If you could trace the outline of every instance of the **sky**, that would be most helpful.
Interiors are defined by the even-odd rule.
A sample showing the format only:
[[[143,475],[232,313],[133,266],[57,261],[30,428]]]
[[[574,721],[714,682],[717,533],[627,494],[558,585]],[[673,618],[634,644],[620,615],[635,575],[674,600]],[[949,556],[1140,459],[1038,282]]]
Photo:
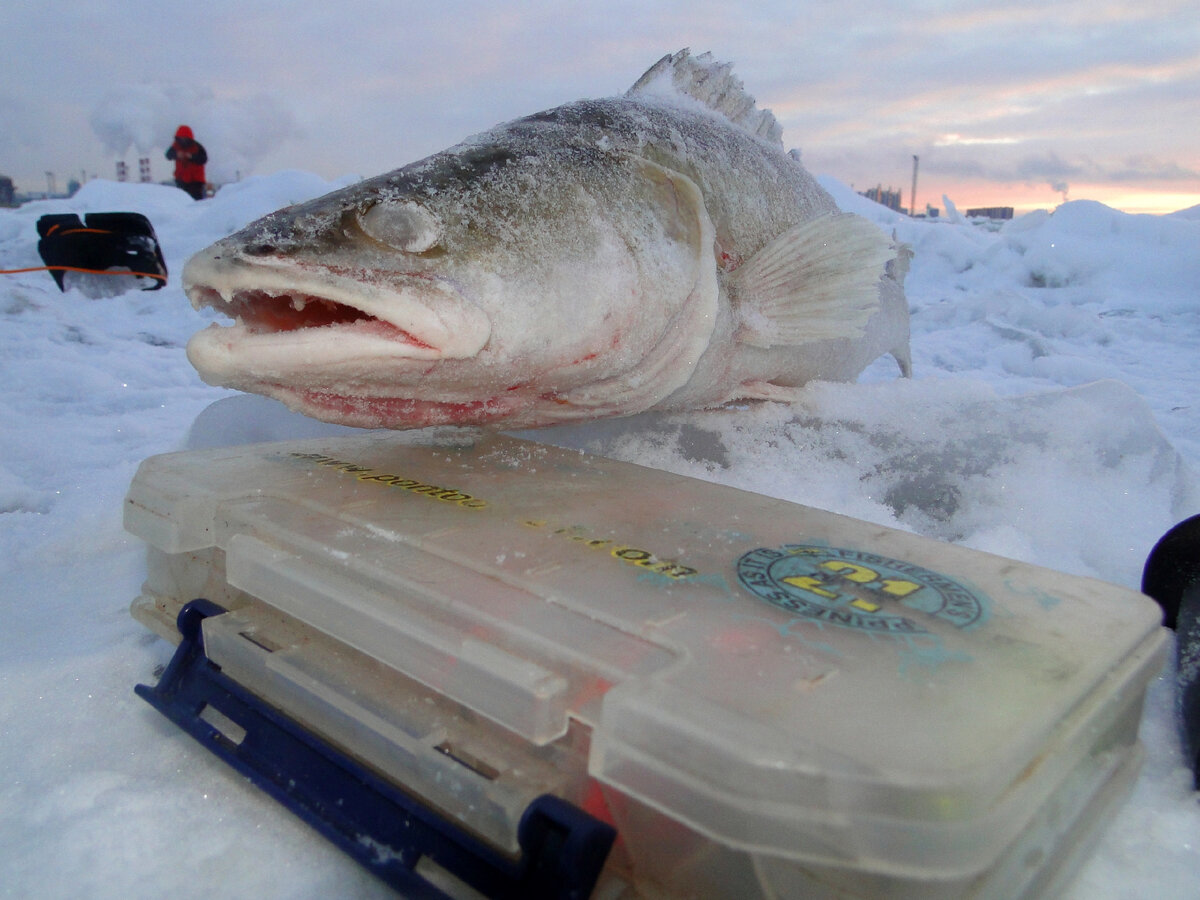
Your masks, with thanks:
[[[502,122],[580,98],[620,95],[662,55],[687,47],[733,63],[747,90],[782,123],[786,148],[800,148],[807,168],[863,190],[879,185],[900,190],[910,206],[914,156],[920,157],[916,203],[944,208],[943,194],[961,210],[981,206],[1052,209],[1066,199],[1094,199],[1127,212],[1164,213],[1200,204],[1200,8],[1195,0],[1017,0],[1001,3],[960,0],[842,0],[832,3],[619,0],[503,3],[457,0],[422,2],[215,0],[202,4],[163,4],[157,0],[7,0],[0,9],[0,170],[23,192],[46,191],[49,171],[61,191],[70,179],[113,178],[120,159],[136,174],[139,157],[150,157],[154,181],[171,178],[163,153],[179,123],[190,124],[210,154],[209,180],[220,182],[292,168],[328,177],[379,175]]]

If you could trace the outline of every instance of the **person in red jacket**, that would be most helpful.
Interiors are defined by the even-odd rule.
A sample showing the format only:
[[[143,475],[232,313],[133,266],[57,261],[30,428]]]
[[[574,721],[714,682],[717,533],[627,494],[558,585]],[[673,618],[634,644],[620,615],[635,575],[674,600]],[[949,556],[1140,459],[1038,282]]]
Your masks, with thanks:
[[[203,199],[206,185],[205,166],[207,159],[206,149],[195,140],[192,130],[188,125],[181,125],[177,130],[173,144],[166,152],[166,159],[175,161],[175,184],[197,200]]]

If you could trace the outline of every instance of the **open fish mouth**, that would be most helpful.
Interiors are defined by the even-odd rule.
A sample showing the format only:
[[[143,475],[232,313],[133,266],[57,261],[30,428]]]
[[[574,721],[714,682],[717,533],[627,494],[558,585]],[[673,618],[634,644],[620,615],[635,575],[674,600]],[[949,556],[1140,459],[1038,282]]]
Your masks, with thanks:
[[[478,355],[490,339],[491,323],[487,315],[446,280],[421,273],[372,273],[275,258],[249,260],[224,246],[217,245],[189,260],[183,274],[184,288],[195,308],[211,307],[235,320],[232,326],[212,326],[196,334],[189,343],[189,358],[208,382],[240,386],[247,376],[256,381],[289,373],[310,384],[316,369],[324,367],[335,377],[346,377],[352,368],[368,369],[374,364],[466,359]]]
[[[356,307],[323,297],[305,293],[276,293],[258,289],[238,290],[226,301],[217,290],[205,287],[193,287],[191,293],[194,306],[213,308],[230,317],[249,337],[282,334],[308,329],[335,329],[394,341],[435,358],[443,356],[438,348],[405,329]]]
[[[187,289],[194,306],[214,308],[235,320],[231,326],[213,325],[191,337],[186,351],[205,381],[258,392],[279,400],[291,408],[319,419],[375,429],[402,420],[410,427],[471,423],[481,425],[503,420],[527,402],[515,391],[484,399],[470,397],[427,399],[417,396],[428,373],[449,356],[444,347],[431,342],[444,334],[428,339],[356,306],[307,292],[252,288],[237,289],[226,298],[217,288],[192,284]]]

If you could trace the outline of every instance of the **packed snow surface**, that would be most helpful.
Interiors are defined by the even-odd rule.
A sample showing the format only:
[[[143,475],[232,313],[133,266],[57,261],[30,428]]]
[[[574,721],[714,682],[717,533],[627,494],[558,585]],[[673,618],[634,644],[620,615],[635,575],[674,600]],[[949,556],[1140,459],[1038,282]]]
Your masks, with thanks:
[[[147,214],[158,232],[173,278],[164,289],[92,299],[76,288],[60,294],[47,272],[0,276],[0,864],[4,894],[16,897],[383,897],[389,892],[304,825],[204,751],[132,694],[134,683],[153,682],[172,649],[136,624],[126,611],[144,576],[143,547],[121,528],[122,498],[142,458],[176,449],[332,433],[340,429],[295,416],[270,401],[205,386],[184,359],[183,343],[216,314],[191,310],[177,278],[187,256],[267,212],[341,186],[298,171],[227,185],[213,199],[195,203],[175,188],[91,181],[75,198],[0,211],[0,269],[38,266],[35,221],[44,213],[130,210]],[[916,250],[906,289],[912,306],[914,380],[896,381],[891,360],[878,361],[856,385],[813,383],[794,407],[769,403],[698,413],[616,420],[532,433],[534,437],[753,490],[1035,563],[1136,587],[1146,555],[1160,534],[1200,506],[1200,221],[1193,215],[1135,217],[1083,200],[1005,223],[909,221],[826,179],[823,183],[843,208],[866,216]],[[1151,685],[1141,733],[1149,754],[1131,800],[1117,813],[1071,890],[1071,898],[1192,898],[1200,894],[1200,806],[1180,757],[1170,669]]]

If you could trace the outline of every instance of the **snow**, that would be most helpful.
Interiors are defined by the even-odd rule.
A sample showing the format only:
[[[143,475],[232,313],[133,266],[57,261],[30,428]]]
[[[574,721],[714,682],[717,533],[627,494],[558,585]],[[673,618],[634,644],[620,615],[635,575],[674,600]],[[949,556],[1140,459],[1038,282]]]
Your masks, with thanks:
[[[46,272],[0,276],[0,804],[0,868],[10,897],[384,897],[388,892],[318,836],[197,746],[131,693],[134,683],[154,681],[171,648],[136,625],[126,610],[144,575],[143,547],[120,528],[122,499],[140,459],[176,449],[342,431],[293,415],[270,401],[205,386],[186,362],[182,345],[215,314],[190,309],[177,278],[187,256],[263,213],[354,182],[283,171],[226,186],[213,199],[195,203],[174,188],[92,181],[72,201],[46,201],[0,212],[0,269],[37,266],[35,220],[48,211],[132,210],[146,213],[157,230],[173,277],[164,289],[91,299],[74,289],[61,295]],[[1146,553],[1168,527],[1200,509],[1200,224],[1194,210],[1168,217],[1130,216],[1085,200],[1005,223],[909,220],[822,179],[842,208],[863,214],[916,250],[906,287],[913,311],[914,380],[895,380],[893,362],[881,359],[855,385],[813,384],[800,402],[603,422],[526,434],[782,497],[1051,567],[1136,587]],[[1200,808],[1181,760],[1170,670],[1152,684],[1141,732],[1149,754],[1131,800],[1117,813],[1069,893],[1070,898],[1192,898],[1200,891]]]

